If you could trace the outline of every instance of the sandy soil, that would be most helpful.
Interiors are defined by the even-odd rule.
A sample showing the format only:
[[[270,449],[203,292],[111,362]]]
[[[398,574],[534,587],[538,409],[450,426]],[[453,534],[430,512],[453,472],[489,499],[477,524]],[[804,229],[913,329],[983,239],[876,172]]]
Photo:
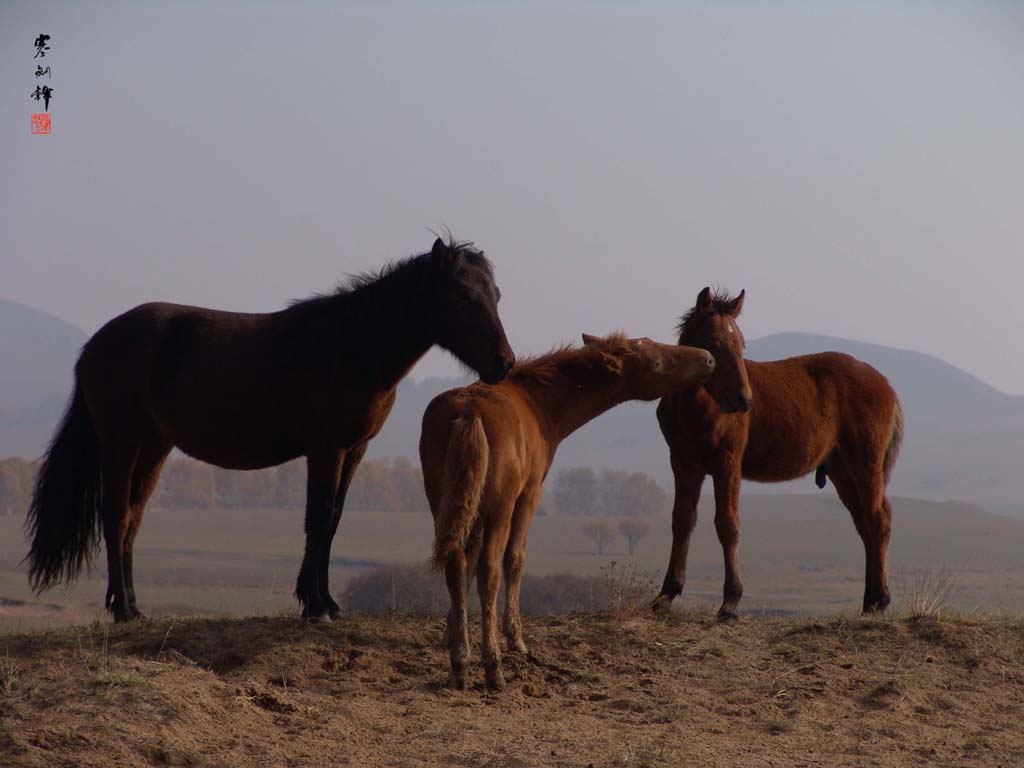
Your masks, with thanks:
[[[437,646],[443,624],[438,617],[351,617],[331,625],[306,625],[293,618],[160,620],[127,627],[102,624],[0,637],[0,766],[472,766],[849,765],[1024,765],[1024,620],[962,617],[787,619],[745,619],[733,627],[720,626],[704,614],[674,614],[666,619],[585,615],[528,620],[531,655],[505,654],[510,690],[498,696],[483,691],[481,668],[472,667],[470,691],[446,690],[447,657]]]

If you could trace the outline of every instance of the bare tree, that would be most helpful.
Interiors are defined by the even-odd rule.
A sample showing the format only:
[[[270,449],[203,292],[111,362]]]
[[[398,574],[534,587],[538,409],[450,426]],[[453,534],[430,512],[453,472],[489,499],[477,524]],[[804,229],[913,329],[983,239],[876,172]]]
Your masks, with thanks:
[[[653,517],[661,515],[671,509],[671,499],[652,477],[641,472],[627,472],[619,470],[603,470],[597,482],[600,504],[600,514],[610,517],[641,516]]]
[[[647,518],[638,516],[633,516],[620,521],[618,525],[618,532],[627,539],[629,555],[634,556],[636,544],[643,538],[647,537],[652,532],[652,526],[650,522]]]
[[[558,513],[565,515],[573,515],[590,516],[596,514],[598,496],[596,475],[592,469],[584,467],[578,467],[560,471],[554,483],[553,492],[554,503]]]
[[[581,532],[594,543],[597,555],[603,555],[609,545],[616,537],[618,533],[613,525],[607,519],[599,519],[581,526]]]

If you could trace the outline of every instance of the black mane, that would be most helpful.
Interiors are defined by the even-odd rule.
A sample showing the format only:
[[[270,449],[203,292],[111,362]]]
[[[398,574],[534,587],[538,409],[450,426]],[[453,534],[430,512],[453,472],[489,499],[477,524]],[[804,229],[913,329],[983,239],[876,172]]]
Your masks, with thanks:
[[[288,310],[297,310],[321,308],[328,304],[341,308],[349,315],[362,316],[367,308],[379,305],[383,295],[396,302],[400,303],[412,296],[420,296],[428,286],[431,273],[431,251],[421,253],[390,261],[379,269],[349,275],[332,292],[315,294],[304,299],[291,300],[288,305]],[[484,269],[492,280],[494,276],[493,265],[470,241],[456,241],[449,236],[447,246],[449,250],[460,255],[464,261]]]

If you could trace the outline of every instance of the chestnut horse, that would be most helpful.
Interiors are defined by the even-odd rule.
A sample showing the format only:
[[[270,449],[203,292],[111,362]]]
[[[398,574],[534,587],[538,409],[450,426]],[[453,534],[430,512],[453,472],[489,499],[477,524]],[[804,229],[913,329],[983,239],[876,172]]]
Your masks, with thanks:
[[[701,387],[676,393],[661,400],[657,412],[660,428],[668,444],[675,483],[671,555],[662,590],[652,607],[665,610],[683,589],[689,539],[696,522],[698,498],[705,475],[711,475],[714,483],[715,526],[725,557],[724,600],[717,617],[724,622],[734,621],[742,590],[738,559],[740,477],[761,482],[787,481],[815,471],[819,488],[830,477],[840,498],[849,511],[866,550],[866,582],[863,611],[884,610],[890,601],[887,557],[892,511],[885,492],[904,431],[901,404],[885,377],[870,366],[842,353],[828,352],[769,362],[744,361],[744,338],[735,321],[742,308],[744,296],[715,295],[706,287],[679,326],[679,344],[707,349],[716,356],[716,373]]]
[[[503,563],[506,586],[506,605],[502,628],[512,649],[526,652],[519,612],[519,590],[524,564],[526,535],[541,495],[541,487],[560,441],[592,419],[625,400],[651,400],[707,379],[714,367],[714,358],[703,350],[660,344],[647,339],[626,339],[620,333],[604,339],[583,334],[584,348],[563,348],[517,365],[506,380],[495,386],[479,383],[442,393],[430,403],[424,415],[420,449],[426,492],[435,521],[434,566],[445,571],[451,602],[445,637],[451,660],[451,686],[464,689],[468,641],[466,600],[469,583],[476,572],[482,611],[482,656],[488,686],[499,691],[504,687],[496,629],[496,604]]]
[[[337,292],[301,301],[273,314],[244,314],[163,303],[143,304],[108,322],[86,343],[75,368],[76,383],[71,402],[43,461],[26,523],[33,541],[28,555],[30,584],[38,591],[74,580],[97,547],[101,529],[106,543],[109,579],[105,603],[117,621],[138,618],[132,570],[133,543],[167,455],[175,447],[201,460],[230,469],[261,469],[302,456],[307,458],[306,545],[295,593],[307,618],[331,619],[341,612],[328,590],[328,560],[349,484],[371,438],[378,433],[394,402],[397,384],[433,344],[441,345],[492,383],[502,380],[515,362],[496,309],[499,296],[489,261],[469,244],[437,240],[430,252],[395,262],[377,273],[355,277]]]

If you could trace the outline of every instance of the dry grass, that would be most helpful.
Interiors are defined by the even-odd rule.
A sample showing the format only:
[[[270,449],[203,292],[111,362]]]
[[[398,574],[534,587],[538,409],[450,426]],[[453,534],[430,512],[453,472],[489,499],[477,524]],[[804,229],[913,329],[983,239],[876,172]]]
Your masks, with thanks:
[[[8,649],[0,660],[0,692],[7,696],[13,694],[18,685],[19,678],[22,670],[22,665],[15,659],[11,657]]]
[[[620,618],[648,611],[652,595],[657,593],[656,584],[652,574],[642,570],[633,562],[621,564],[613,560],[608,565],[600,568],[603,585],[605,608],[610,615]]]
[[[906,601],[906,609],[909,615],[916,618],[928,618],[937,617],[949,612],[952,601],[959,588],[957,573],[949,570],[944,565],[935,570],[926,570],[916,575],[908,591]]]
[[[818,619],[744,619],[733,627],[719,626],[709,615],[674,613],[665,618],[607,614],[527,619],[525,627],[532,654],[506,656],[509,691],[497,697],[484,691],[482,670],[471,668],[472,689],[459,693],[443,687],[449,661],[438,645],[441,618],[353,616],[324,627],[285,617],[238,619],[151,621],[130,628],[105,624],[1,637],[3,670],[15,670],[0,700],[0,765],[11,768],[53,766],[218,766],[423,765],[503,766],[820,765],[1016,765],[1024,762],[1024,619],[940,614],[865,618],[853,615]]]

